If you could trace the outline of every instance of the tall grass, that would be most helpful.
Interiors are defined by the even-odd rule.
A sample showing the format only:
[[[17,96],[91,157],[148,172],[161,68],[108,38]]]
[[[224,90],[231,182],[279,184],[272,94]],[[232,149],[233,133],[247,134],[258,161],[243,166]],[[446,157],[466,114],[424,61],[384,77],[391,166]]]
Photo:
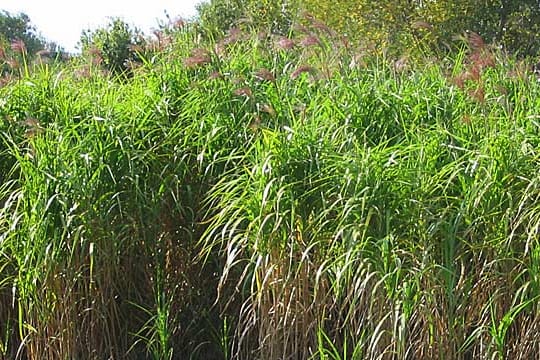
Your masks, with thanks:
[[[232,32],[227,39],[208,44],[189,31],[179,32],[169,47],[134,70],[131,80],[116,78],[86,64],[74,63],[57,70],[44,65],[21,75],[0,89],[1,148],[0,227],[0,352],[4,358],[39,359],[106,358],[161,359],[403,359],[497,358],[528,359],[539,356],[538,333],[540,194],[539,158],[538,83],[521,65],[484,47],[467,49],[455,57],[425,62],[410,54],[397,61],[374,56],[343,41],[338,35],[319,25],[289,39]]]

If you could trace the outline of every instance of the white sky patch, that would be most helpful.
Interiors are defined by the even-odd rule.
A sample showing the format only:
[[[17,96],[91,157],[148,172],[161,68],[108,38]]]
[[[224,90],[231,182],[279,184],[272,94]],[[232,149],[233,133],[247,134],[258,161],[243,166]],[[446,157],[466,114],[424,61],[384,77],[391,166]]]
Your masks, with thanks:
[[[157,27],[158,20],[166,21],[165,12],[173,19],[178,17],[189,18],[196,14],[195,6],[203,0],[93,0],[89,1],[71,0],[0,0],[0,10],[6,10],[14,14],[22,12],[28,15],[32,23],[46,39],[55,42],[71,52],[75,51],[82,32],[86,29],[91,29],[108,24],[108,17],[119,17],[131,25],[135,26],[148,33],[152,29]]]

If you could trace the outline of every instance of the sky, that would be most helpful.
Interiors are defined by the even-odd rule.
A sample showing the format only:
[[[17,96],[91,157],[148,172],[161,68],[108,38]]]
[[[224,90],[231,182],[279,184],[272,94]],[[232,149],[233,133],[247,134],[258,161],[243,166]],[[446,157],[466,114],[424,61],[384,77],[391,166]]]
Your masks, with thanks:
[[[157,26],[157,20],[166,20],[165,11],[174,19],[178,17],[189,18],[195,15],[195,5],[203,0],[88,0],[84,1],[78,0],[0,0],[0,10],[5,10],[13,14],[22,12],[28,15],[32,23],[45,39],[55,42],[70,52],[75,52],[82,31],[86,29],[93,29],[108,24],[108,17],[119,17],[128,23],[148,33]]]

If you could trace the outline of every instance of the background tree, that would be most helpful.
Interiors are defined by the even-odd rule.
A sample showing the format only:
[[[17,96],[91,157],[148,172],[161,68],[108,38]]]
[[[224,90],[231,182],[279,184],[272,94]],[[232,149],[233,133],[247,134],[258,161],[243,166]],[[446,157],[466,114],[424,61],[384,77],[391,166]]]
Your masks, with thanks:
[[[62,48],[53,42],[46,41],[38,32],[31,22],[29,17],[25,14],[21,13],[14,15],[6,11],[0,11],[0,85],[6,81],[6,76],[28,72],[30,63],[37,57],[39,57],[39,63],[59,60],[61,61],[68,58],[65,54]]]
[[[231,28],[241,26],[247,26],[253,29],[267,31],[272,33],[283,34],[287,33],[295,19],[297,11],[297,0],[210,0],[210,1],[199,4],[197,8],[199,16],[199,20],[204,30],[213,35],[221,35]]]
[[[23,41],[29,54],[34,54],[40,50],[45,49],[47,44],[45,40],[38,34],[36,28],[31,24],[30,19],[26,14],[22,13],[15,15],[3,10],[0,13],[0,44],[4,45],[4,49],[8,45],[18,40]]]
[[[486,42],[499,44],[510,52],[525,56],[536,55],[540,50],[540,6],[537,0],[434,0],[430,1],[420,0],[299,0],[303,8],[332,27],[343,32],[353,39],[375,44],[380,48],[394,47],[401,50],[410,49],[416,40],[427,40],[438,49],[451,47],[452,38],[469,30],[480,34]]]
[[[472,31],[481,35],[486,42],[498,44],[511,53],[516,53],[521,56],[529,56],[537,54],[540,50],[540,5],[537,0],[457,0],[453,1],[439,0],[426,3],[423,7],[418,6],[417,16],[431,24],[438,38],[444,42],[449,42],[452,37],[465,31]]]
[[[91,54],[101,62],[112,73],[117,74],[129,72],[130,68],[130,63],[139,60],[135,47],[143,45],[144,41],[141,31],[136,28],[132,28],[125,22],[118,18],[112,18],[107,26],[93,30],[87,30],[83,31],[80,41],[83,54]]]
[[[508,50],[513,52],[517,52],[521,55],[537,55],[540,51],[540,3],[536,0],[502,0],[499,9],[499,22],[497,30],[497,37]]]

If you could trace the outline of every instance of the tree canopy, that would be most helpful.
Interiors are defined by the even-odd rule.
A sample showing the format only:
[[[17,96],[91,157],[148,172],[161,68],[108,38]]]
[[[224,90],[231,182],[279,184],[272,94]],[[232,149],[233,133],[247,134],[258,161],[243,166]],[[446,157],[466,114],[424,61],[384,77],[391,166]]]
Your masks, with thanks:
[[[24,44],[28,53],[33,54],[47,47],[47,43],[37,32],[36,28],[32,25],[29,17],[25,13],[13,14],[2,10],[0,13],[0,44],[4,47],[16,41],[22,41]]]
[[[540,50],[540,6],[537,0],[337,0],[280,0],[276,1],[232,0],[211,0],[198,6],[199,19],[204,28],[214,31],[223,32],[230,28],[247,23],[253,27],[280,33],[286,33],[294,22],[298,10],[303,10],[353,40],[373,45],[380,49],[394,49],[400,51],[417,46],[444,49],[451,49],[452,39],[466,32],[478,33],[486,42],[502,46],[505,50],[523,56],[536,55]]]
[[[92,53],[107,69],[116,74],[122,73],[129,70],[129,63],[137,59],[136,47],[142,45],[142,34],[138,29],[130,27],[129,24],[118,18],[112,18],[107,26],[93,30],[89,30],[83,31],[80,41],[83,53]]]
[[[297,12],[299,3],[295,0],[210,0],[210,1],[199,4],[197,8],[199,15],[199,19],[204,29],[214,35],[225,32],[231,28],[243,25],[250,27],[275,33],[286,34],[293,22]]]
[[[540,50],[540,6],[537,0],[380,0],[376,1],[364,0],[299,0],[304,8],[316,17],[351,37],[384,46],[395,46],[408,48],[414,40],[433,40],[438,47],[447,47],[454,36],[467,32],[476,32],[487,42],[498,44],[510,52],[522,55],[536,55]]]

